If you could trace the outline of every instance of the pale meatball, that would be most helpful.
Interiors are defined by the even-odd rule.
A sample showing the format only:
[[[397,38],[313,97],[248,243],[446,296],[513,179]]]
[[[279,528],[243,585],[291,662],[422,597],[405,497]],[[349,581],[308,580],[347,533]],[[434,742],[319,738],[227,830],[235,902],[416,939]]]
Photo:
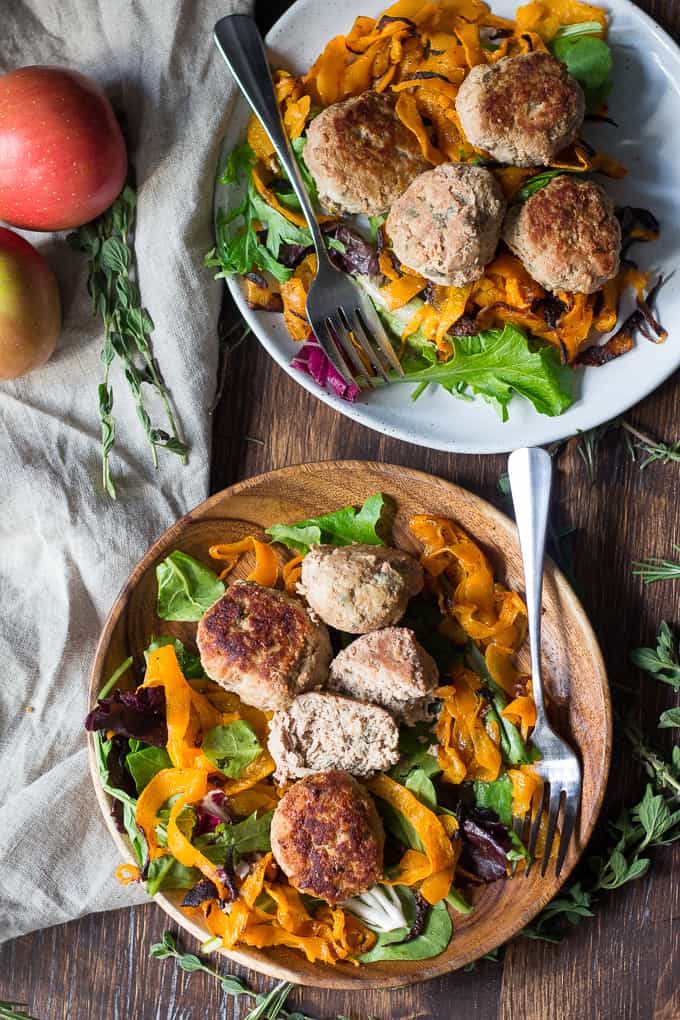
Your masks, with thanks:
[[[313,618],[301,601],[284,593],[249,582],[237,582],[230,586],[224,596],[204,614],[198,625],[197,642],[202,664],[209,677],[228,690],[235,692],[246,704],[265,710],[274,710],[286,707],[297,694],[325,683],[332,653],[327,629],[323,623]]]
[[[350,633],[365,633],[396,623],[403,616],[410,598],[421,591],[424,581],[422,568],[414,557],[398,549],[357,544],[343,547],[319,546],[312,548],[302,561],[300,591],[314,612],[329,625]]]
[[[375,705],[329,693],[309,692],[296,698],[288,708],[274,714],[269,727],[268,749],[277,766],[275,779],[280,782],[329,769],[339,769],[359,777],[366,777],[378,771],[387,770],[399,760],[398,728],[390,713]]]
[[[386,229],[398,258],[405,265],[435,283],[461,287],[480,278],[486,265],[493,257],[498,244],[505,207],[505,201],[500,187],[494,176],[484,168],[467,164],[443,164],[418,176],[392,207],[386,223]]]
[[[388,710],[399,721],[411,725],[420,720],[427,719],[434,700],[433,693],[439,678],[437,665],[409,628],[389,627],[365,635],[355,640],[337,655],[330,666],[330,686],[344,694],[377,704]]]
[[[549,54],[539,51],[502,59],[495,64],[475,66],[461,84],[456,100],[456,110],[465,135],[471,144],[485,151],[496,161],[519,166],[547,165],[563,149],[574,141],[583,122],[585,111],[585,99],[581,87],[562,62]]]
[[[384,838],[383,826],[374,804],[367,791],[345,772],[333,770],[307,776],[295,784],[284,794],[275,811],[271,827],[271,844],[275,859],[294,887],[300,891],[321,898],[334,905],[370,889],[382,875]]]
[[[304,159],[316,183],[322,204],[332,211],[371,215],[383,213],[418,174],[429,166],[422,154],[416,136],[397,118],[393,99],[387,95],[370,91],[328,107],[312,120],[308,130]]]
[[[533,278],[544,287],[553,292],[566,291],[590,294],[598,290],[618,273],[620,260],[621,230],[611,199],[600,186],[589,180],[581,180],[572,175],[564,175],[555,178],[521,205],[511,208],[504,225],[503,236],[507,244],[522,261]]]

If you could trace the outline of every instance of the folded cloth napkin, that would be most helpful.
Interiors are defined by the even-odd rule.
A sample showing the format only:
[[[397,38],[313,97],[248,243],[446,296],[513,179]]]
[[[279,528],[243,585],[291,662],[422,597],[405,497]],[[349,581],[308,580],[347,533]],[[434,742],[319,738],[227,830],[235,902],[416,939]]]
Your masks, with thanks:
[[[139,902],[141,893],[118,887],[112,873],[120,860],[99,812],[88,773],[83,722],[87,709],[88,675],[102,622],[129,571],[151,543],[168,525],[207,495],[209,478],[209,406],[215,390],[219,288],[203,265],[203,255],[211,245],[212,182],[219,145],[234,96],[234,85],[210,38],[215,21],[225,14],[251,10],[250,0],[56,0],[22,0],[3,9],[0,71],[31,64],[62,65],[82,71],[103,85],[124,122],[138,187],[137,253],[142,297],[154,321],[153,347],[173,397],[191,453],[188,465],[163,450],[155,472],[120,369],[113,373],[117,438],[111,465],[119,489],[116,503],[101,493],[97,400],[102,336],[87,299],[85,257],[69,249],[62,237],[28,233],[57,271],[63,298],[64,326],[57,352],[47,366],[23,379],[0,387],[0,941],[88,913]]]

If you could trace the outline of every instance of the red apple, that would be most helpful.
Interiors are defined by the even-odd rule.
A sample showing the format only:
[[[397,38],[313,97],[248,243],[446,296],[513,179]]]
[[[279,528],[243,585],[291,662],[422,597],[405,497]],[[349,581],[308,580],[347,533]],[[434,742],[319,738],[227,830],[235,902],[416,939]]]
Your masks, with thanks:
[[[26,240],[8,229],[0,227],[0,380],[16,378],[45,363],[54,351],[61,324],[60,298],[55,275],[42,255]]]
[[[108,99],[94,82],[78,72],[51,66],[29,66],[0,75],[0,220],[21,228],[47,231],[75,228],[93,219],[110,206],[122,189],[127,174],[127,154],[121,131]]]

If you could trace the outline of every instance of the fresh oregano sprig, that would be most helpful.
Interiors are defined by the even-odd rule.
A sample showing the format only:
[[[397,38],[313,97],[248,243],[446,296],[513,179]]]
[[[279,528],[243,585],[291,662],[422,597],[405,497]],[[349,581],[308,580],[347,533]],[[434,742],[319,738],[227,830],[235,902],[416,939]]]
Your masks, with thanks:
[[[314,1018],[297,1011],[291,1013],[283,1009],[294,986],[289,982],[281,982],[266,994],[258,994],[253,991],[240,979],[231,975],[222,975],[217,971],[209,967],[194,954],[185,953],[178,949],[175,936],[167,930],[163,933],[162,941],[151,946],[150,957],[157,959],[175,959],[181,969],[189,973],[201,971],[216,979],[225,993],[232,996],[248,995],[254,998],[255,1004],[252,1010],[242,1020],[314,1020]],[[351,1020],[345,1017],[337,1017],[336,1020]],[[373,1016],[367,1020],[376,1020]]]
[[[68,237],[68,243],[88,256],[89,273],[87,285],[95,314],[101,317],[104,327],[104,338],[102,350],[103,377],[98,389],[102,447],[102,479],[104,490],[114,499],[116,494],[109,461],[116,437],[116,426],[113,412],[114,396],[110,376],[112,364],[118,357],[136,406],[137,414],[152,452],[154,466],[158,466],[157,448],[163,448],[186,459],[187,446],[180,435],[172,407],[170,396],[151,348],[151,335],[155,325],[142,303],[138,286],[134,242],[136,192],[128,184],[110,208],[94,221],[80,228]],[[167,417],[168,430],[155,427],[146,408],[142,388],[144,384],[151,386],[160,397]]]

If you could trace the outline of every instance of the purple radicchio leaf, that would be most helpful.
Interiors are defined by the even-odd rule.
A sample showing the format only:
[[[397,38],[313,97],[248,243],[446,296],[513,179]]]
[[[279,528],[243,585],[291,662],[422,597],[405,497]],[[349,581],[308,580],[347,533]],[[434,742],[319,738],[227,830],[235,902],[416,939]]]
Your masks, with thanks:
[[[492,882],[507,875],[507,851],[511,849],[511,841],[506,826],[499,822],[494,812],[478,810],[469,812],[462,824],[461,832],[463,847],[460,859],[460,866],[477,877],[483,883]]]
[[[354,383],[347,383],[327,357],[321,348],[316,337],[312,337],[304,342],[299,352],[291,361],[292,367],[310,376],[322,387],[327,387],[338,396],[349,401],[354,401],[359,393],[359,387]]]
[[[164,747],[167,742],[167,734],[165,692],[161,686],[155,687],[141,687],[134,691],[115,690],[109,697],[99,700],[86,719],[85,728],[90,731],[111,731],[122,736],[136,738],[155,746]]]

